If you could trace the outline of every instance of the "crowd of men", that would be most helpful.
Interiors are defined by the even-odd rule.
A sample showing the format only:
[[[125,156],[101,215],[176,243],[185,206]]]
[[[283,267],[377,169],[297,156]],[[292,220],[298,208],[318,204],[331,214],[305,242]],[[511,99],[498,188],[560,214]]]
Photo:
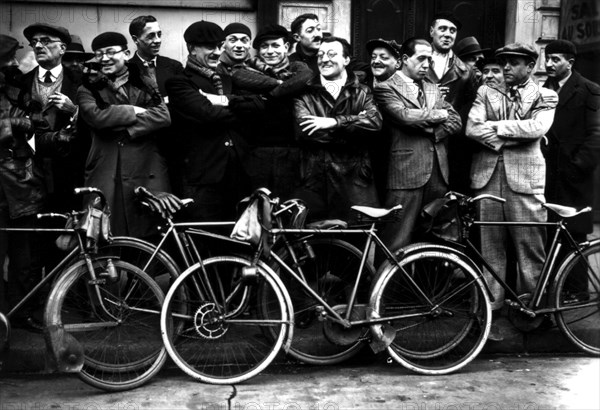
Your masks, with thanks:
[[[71,188],[82,185],[99,187],[106,195],[111,211],[113,234],[152,239],[156,232],[155,219],[136,204],[133,189],[143,185],[160,197],[172,193],[195,200],[181,215],[192,221],[234,220],[237,202],[256,188],[266,186],[283,199],[294,197],[305,200],[313,219],[328,218],[351,220],[350,205],[403,206],[402,219],[383,227],[383,237],[393,250],[409,244],[422,206],[451,190],[475,194],[490,193],[507,199],[505,204],[481,202],[481,220],[545,221],[547,216],[542,204],[547,201],[578,207],[591,205],[594,193],[592,178],[600,153],[600,87],[573,71],[577,50],[572,43],[560,39],[545,46],[547,81],[542,87],[532,77],[539,54],[532,45],[511,43],[495,51],[482,48],[473,36],[454,43],[462,24],[451,14],[443,11],[432,20],[429,39],[373,39],[366,44],[370,62],[354,60],[346,39],[323,35],[317,15],[305,13],[294,20],[290,30],[274,24],[261,27],[255,36],[245,24],[233,23],[223,28],[209,21],[194,22],[183,32],[188,55],[185,64],[160,55],[162,31],[154,16],[139,16],[129,26],[130,39],[118,32],[103,32],[92,40],[92,53],[86,53],[80,39],[65,28],[39,23],[23,30],[39,66],[24,75],[16,69],[19,40],[1,34],[0,227],[33,227],[39,211],[66,211],[81,206]],[[502,276],[507,270],[506,250],[513,246],[518,264],[518,293],[532,291],[545,256],[545,233],[542,228],[492,227],[481,230],[482,253]],[[31,233],[0,232],[0,262],[8,258],[7,305],[13,305],[35,282],[44,261]],[[591,218],[581,217],[574,225],[578,239],[592,230]],[[32,329],[38,326],[27,308],[17,322]],[[491,281],[497,316],[503,300],[502,289]]]

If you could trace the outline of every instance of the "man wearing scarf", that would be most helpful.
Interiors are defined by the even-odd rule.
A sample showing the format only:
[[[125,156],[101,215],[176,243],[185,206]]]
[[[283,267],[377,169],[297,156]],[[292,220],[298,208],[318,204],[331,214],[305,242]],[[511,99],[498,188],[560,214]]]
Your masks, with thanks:
[[[106,32],[97,36],[91,43],[96,60],[101,66],[100,80],[85,83],[78,90],[77,99],[80,109],[80,114],[91,129],[92,143],[86,165],[85,185],[99,188],[104,192],[111,210],[111,228],[114,235],[125,235],[146,238],[156,233],[152,217],[138,209],[135,202],[134,188],[144,186],[153,191],[170,191],[166,161],[157,148],[157,131],[170,125],[170,115],[154,81],[147,73],[126,64],[129,54],[126,38],[120,33]]]
[[[189,26],[183,34],[189,54],[183,74],[169,79],[166,84],[173,121],[174,135],[177,140],[173,142],[179,147],[179,162],[182,167],[182,196],[194,198],[194,203],[187,208],[188,216],[197,221],[220,221],[234,218],[237,203],[249,192],[247,176],[241,165],[248,146],[237,129],[245,126],[229,107],[232,87],[231,76],[218,74],[217,70],[225,36],[223,30],[215,23],[204,21],[198,21]]]
[[[253,47],[258,50],[258,57],[246,59],[246,69],[233,72],[233,82],[241,92],[255,93],[266,95],[264,111],[253,111],[251,120],[255,126],[253,132],[248,139],[252,146],[245,164],[253,188],[267,187],[280,198],[288,199],[298,186],[300,166],[300,154],[294,135],[293,97],[297,96],[306,89],[308,82],[314,74],[305,63],[299,62],[289,63],[288,54],[290,43],[290,33],[281,25],[268,25],[259,31],[253,43]]]

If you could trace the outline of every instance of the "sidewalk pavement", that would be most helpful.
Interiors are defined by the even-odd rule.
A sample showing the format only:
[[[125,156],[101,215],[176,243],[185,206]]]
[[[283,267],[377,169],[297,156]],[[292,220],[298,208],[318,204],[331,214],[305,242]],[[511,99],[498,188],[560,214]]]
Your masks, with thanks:
[[[502,341],[487,341],[482,354],[519,354],[552,353],[558,354],[579,352],[577,348],[565,337],[556,325],[548,329],[540,330],[524,333],[516,329],[506,318],[502,317],[495,322],[504,338]],[[9,352],[3,355],[4,363],[0,375],[8,373],[48,373],[46,366],[46,349],[43,335],[29,332],[22,329],[13,329]],[[290,363],[282,353],[274,363]],[[591,332],[600,332],[600,329],[586,329]],[[175,366],[170,361],[170,366]]]

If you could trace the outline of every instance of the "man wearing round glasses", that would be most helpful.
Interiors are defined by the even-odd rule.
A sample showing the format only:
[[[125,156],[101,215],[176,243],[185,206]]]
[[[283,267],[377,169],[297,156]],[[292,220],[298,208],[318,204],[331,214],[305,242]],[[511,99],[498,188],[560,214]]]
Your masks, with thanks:
[[[67,211],[79,206],[79,200],[73,195],[73,188],[83,183],[83,170],[77,157],[86,156],[85,148],[74,147],[77,127],[78,109],[74,102],[77,89],[81,82],[80,74],[63,66],[62,60],[72,39],[70,33],[66,28],[43,23],[35,23],[25,28],[23,33],[32,49],[36,60],[39,65],[23,77],[24,85],[22,99],[29,106],[32,113],[42,114],[52,132],[68,127],[72,132],[70,141],[65,141],[55,144],[55,150],[39,149],[36,155],[44,158],[44,169],[48,191],[48,209],[55,211]]]

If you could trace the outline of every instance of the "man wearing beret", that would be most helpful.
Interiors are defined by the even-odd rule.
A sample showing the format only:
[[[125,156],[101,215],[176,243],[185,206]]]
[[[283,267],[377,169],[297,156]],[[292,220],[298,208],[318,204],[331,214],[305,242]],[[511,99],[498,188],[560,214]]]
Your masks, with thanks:
[[[294,136],[293,98],[305,90],[308,82],[313,76],[313,72],[302,62],[290,62],[287,55],[290,45],[290,34],[283,26],[273,24],[266,26],[259,31],[253,42],[253,47],[258,51],[256,57],[247,60],[248,69],[238,70],[232,76],[237,88],[243,91],[266,95],[265,110],[255,113],[252,121],[256,126],[248,136],[248,140],[252,145],[245,164],[249,175],[252,188],[267,187],[280,198],[287,200],[298,185],[300,168],[300,154]],[[272,83],[263,80],[263,75],[274,82]]]
[[[579,209],[593,204],[594,194],[598,192],[594,183],[594,172],[600,159],[600,86],[586,79],[573,69],[577,53],[575,45],[567,40],[557,40],[548,44],[545,49],[547,80],[544,87],[557,91],[559,100],[553,124],[547,135],[548,143],[544,150],[547,166],[546,185],[546,197],[549,202],[575,207]],[[569,219],[569,230],[576,241],[582,242],[593,229],[592,213],[588,212]],[[579,276],[574,275],[566,284],[567,289],[572,292],[570,296],[574,299],[584,300],[588,297],[587,290],[586,271],[582,270]]]
[[[170,125],[170,115],[165,103],[156,91],[156,83],[147,72],[138,70],[136,65],[128,67],[126,63],[129,56],[127,40],[122,34],[114,32],[104,32],[93,39],[92,46],[96,61],[101,65],[101,75],[103,79],[92,83],[87,81],[78,89],[77,98],[82,117],[91,129],[92,143],[86,165],[85,185],[102,189],[111,210],[111,229],[115,236],[123,235],[147,238],[156,233],[152,217],[140,211],[136,206],[134,188],[144,186],[154,192],[170,192],[166,162],[157,147],[157,131]]]
[[[372,139],[377,136],[382,124],[382,119],[369,88],[359,82],[355,74],[346,69],[350,61],[350,44],[345,40],[334,36],[323,39],[318,53],[319,73],[311,79],[305,92],[294,100],[294,105],[298,138],[303,149],[301,186],[297,195],[308,203],[312,218],[334,218],[349,220],[352,205],[377,206],[379,202],[375,187],[368,148]]]
[[[428,77],[432,82],[438,84],[441,91],[445,94],[445,98],[461,116],[463,127],[454,137],[448,140],[448,156],[450,171],[450,189],[460,192],[469,192],[469,167],[475,145],[465,137],[464,130],[469,110],[474,100],[478,84],[475,71],[463,62],[452,50],[458,32],[462,26],[461,22],[450,12],[440,12],[434,16],[430,28],[431,44],[433,48],[432,64],[429,68]]]
[[[503,68],[507,91],[501,92],[496,88],[484,85],[479,88],[476,99],[470,112],[467,127],[467,136],[482,145],[482,149],[475,153],[471,169],[472,186],[475,195],[490,194],[507,199],[505,204],[489,201],[479,201],[480,220],[484,221],[533,222],[546,222],[546,212],[542,205],[545,201],[544,195],[546,166],[541,150],[541,141],[549,130],[553,120],[558,97],[554,91],[539,86],[531,78],[539,54],[530,44],[512,43],[497,50],[495,54]],[[501,278],[506,278],[507,259],[506,254],[508,244],[512,243],[518,263],[517,294],[533,293],[545,259],[545,229],[539,227],[499,226],[481,228],[482,254]],[[496,319],[504,302],[504,289],[486,271],[485,275],[495,301],[492,308]],[[489,336],[494,341],[502,338],[494,326]]]
[[[213,221],[232,220],[236,214],[236,205],[248,192],[247,176],[242,165],[247,149],[247,144],[238,131],[245,126],[229,107],[232,88],[232,76],[216,73],[225,37],[223,30],[215,23],[204,21],[192,23],[183,33],[189,55],[183,74],[170,78],[166,84],[179,152],[179,157],[182,168],[182,195],[195,199],[194,203],[186,209],[190,218],[200,221]]]
[[[136,17],[130,24],[129,31],[131,37],[136,45],[137,49],[129,62],[137,65],[141,68],[142,66],[147,67],[149,72],[155,79],[158,85],[161,94],[163,98],[167,96],[165,85],[167,79],[171,77],[182,73],[183,67],[179,61],[163,56],[159,55],[160,49],[162,42],[162,31],[156,18],[151,15],[144,15]]]
[[[241,23],[235,22],[226,26],[224,30],[225,39],[223,45],[223,51],[220,57],[219,74],[224,75],[232,75],[234,70],[244,67],[247,59],[250,57],[251,39],[252,36],[250,28]]]
[[[50,125],[51,129],[55,131],[62,128],[67,124],[77,124],[78,108],[74,102],[77,90],[81,82],[81,74],[64,66],[62,60],[72,39],[70,34],[66,28],[43,23],[36,23],[24,28],[24,34],[33,50],[38,66],[23,77],[23,94],[20,98],[24,101],[30,101],[31,112],[42,112]],[[49,197],[47,206],[54,211],[65,211],[79,207],[79,199],[74,196],[73,188],[81,184],[83,180],[83,175],[76,157],[80,153],[78,149],[72,150],[61,146],[61,150],[44,150],[36,153],[44,158],[44,168]],[[77,127],[72,127],[75,132]],[[78,134],[74,133],[73,138]]]
[[[33,228],[40,225],[36,221],[36,213],[45,211],[45,202],[47,197],[43,169],[32,147],[35,133],[35,146],[38,152],[60,143],[62,129],[53,133],[39,114],[28,115],[27,108],[19,98],[23,86],[16,56],[17,49],[22,48],[16,39],[0,33],[0,228]],[[22,232],[12,232],[0,231],[0,273],[3,273],[5,257],[9,256],[8,271],[8,289],[0,295],[3,312],[13,307],[40,281],[43,262],[41,252],[44,248],[39,235]],[[35,331],[42,330],[41,323],[32,315],[35,305],[29,304],[22,307],[11,320],[13,326]]]
[[[457,132],[462,126],[460,117],[450,104],[446,102],[438,88],[426,76],[431,61],[432,47],[425,39],[413,38],[405,40],[399,52],[402,69],[384,81],[377,81],[374,85],[375,99],[382,112],[391,140],[387,178],[385,206],[390,208],[399,204],[404,208],[401,220],[389,223],[385,228],[383,236],[390,249],[396,250],[410,243],[415,224],[422,208],[427,203],[444,195],[448,189],[448,176],[449,172],[446,145],[446,139]],[[380,40],[373,40],[366,44],[375,51],[384,45]]]

